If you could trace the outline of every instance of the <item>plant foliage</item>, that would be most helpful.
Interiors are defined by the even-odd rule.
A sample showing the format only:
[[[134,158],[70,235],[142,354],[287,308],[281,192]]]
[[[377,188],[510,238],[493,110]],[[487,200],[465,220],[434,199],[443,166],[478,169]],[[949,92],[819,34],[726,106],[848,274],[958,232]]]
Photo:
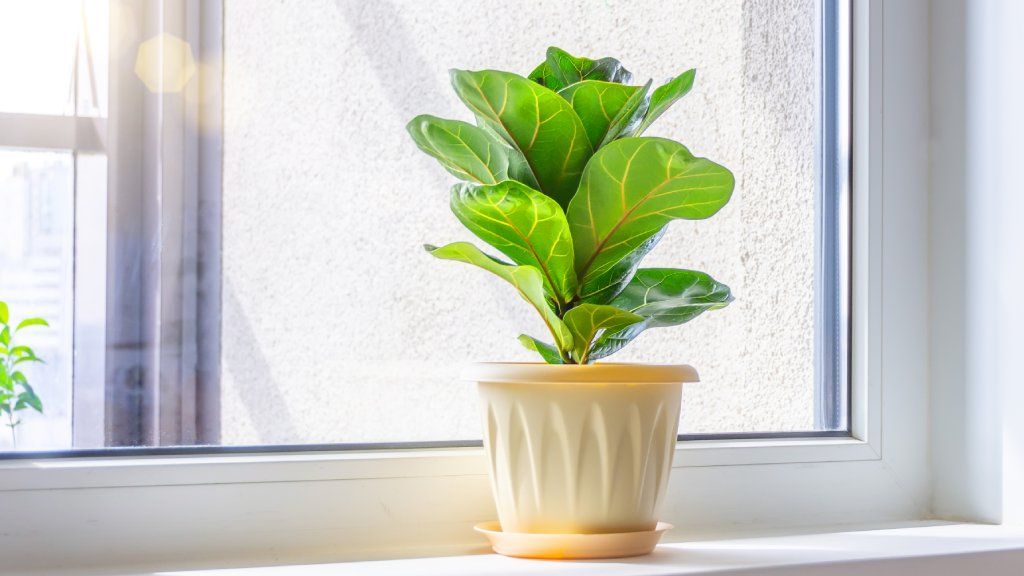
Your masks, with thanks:
[[[43,318],[29,318],[16,323],[10,318],[9,307],[5,302],[0,301],[0,415],[5,415],[12,435],[12,442],[16,444],[15,428],[22,422],[17,413],[30,408],[42,414],[43,408],[42,403],[22,369],[29,363],[41,363],[42,361],[29,346],[25,345],[19,340],[22,330],[33,327],[48,327],[48,323]]]
[[[729,200],[734,186],[734,176],[723,166],[693,155],[684,145],[668,139],[640,136],[654,121],[692,89],[696,70],[689,70],[659,86],[632,84],[632,75],[615,58],[587,59],[550,47],[545,60],[526,77],[503,71],[450,71],[454,91],[476,118],[476,124],[421,114],[406,126],[416,145],[462,181],[452,188],[450,202],[455,216],[480,239],[502,253],[510,263],[486,254],[465,241],[426,249],[436,257],[476,265],[506,280],[537,310],[551,334],[553,345],[524,334],[518,340],[549,363],[586,364],[616,352],[648,328],[674,326],[690,321],[704,311],[725,307],[732,299],[729,288],[701,271],[639,267],[641,259],[655,247],[671,220],[705,220],[719,211]]]

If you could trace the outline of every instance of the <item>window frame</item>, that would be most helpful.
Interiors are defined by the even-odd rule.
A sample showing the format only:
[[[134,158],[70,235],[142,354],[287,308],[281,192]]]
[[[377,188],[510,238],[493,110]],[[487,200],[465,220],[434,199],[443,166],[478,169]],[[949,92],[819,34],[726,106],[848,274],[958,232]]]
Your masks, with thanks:
[[[927,67],[927,8],[870,0],[852,2],[853,41],[852,122],[854,202],[852,206],[850,432],[848,437],[703,440],[678,443],[664,517],[678,527],[669,539],[695,534],[925,518],[929,511],[927,371],[927,305],[919,295],[926,291],[927,271],[927,163],[912,150],[928,112],[921,119],[918,102],[927,99],[927,82],[912,72]],[[97,564],[173,561],[245,557],[247,562],[388,557],[474,551],[482,546],[470,526],[494,516],[483,451],[477,447],[409,450],[31,459],[0,461],[0,512],[25,521],[16,536],[42,550],[59,544],[66,562]],[[24,566],[46,566],[46,559],[26,558]],[[119,541],[116,552],[103,543]]]
[[[92,266],[80,268],[76,282],[76,301],[106,312],[107,331],[99,341],[94,334],[75,340],[76,382],[75,422],[90,422],[73,430],[74,446],[102,444],[106,447],[0,453],[0,459],[110,457],[425,449],[483,446],[480,440],[282,445],[219,446],[219,438],[220,268],[222,84],[222,2],[216,1],[188,9],[158,2],[134,14],[141,38],[163,31],[185,38],[196,50],[205,76],[190,84],[191,98],[147,93],[134,78],[131,55],[111,54],[111,122],[117,127],[101,148],[111,156],[107,223],[110,231],[79,228],[78,232],[100,237],[109,245],[105,259],[89,253]],[[850,63],[852,59],[848,0],[822,0],[818,5],[818,114],[815,210],[815,384],[814,430],[678,434],[678,441],[740,440],[850,437],[849,291]],[[19,135],[54,132],[49,124],[66,118],[46,117],[43,122],[15,124]],[[108,121],[103,119],[81,133],[95,149]],[[110,0],[113,11],[126,14],[124,0]],[[99,301],[95,286],[105,286],[107,301]],[[198,131],[191,119],[214,130]],[[142,246],[158,247],[155,254],[141,251]],[[127,397],[139,398],[134,404],[119,401]]]

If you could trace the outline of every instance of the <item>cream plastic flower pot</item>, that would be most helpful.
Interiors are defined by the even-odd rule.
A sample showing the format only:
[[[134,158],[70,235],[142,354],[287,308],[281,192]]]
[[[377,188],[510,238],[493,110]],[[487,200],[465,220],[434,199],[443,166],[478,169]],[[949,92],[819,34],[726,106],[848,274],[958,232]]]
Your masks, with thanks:
[[[697,382],[697,372],[690,366],[631,365],[627,364],[555,365],[528,363],[477,363],[465,370],[464,378],[478,382],[482,403],[484,442],[490,465],[490,476],[502,531],[520,533],[604,534],[654,530],[669,475],[677,434],[682,382]]]

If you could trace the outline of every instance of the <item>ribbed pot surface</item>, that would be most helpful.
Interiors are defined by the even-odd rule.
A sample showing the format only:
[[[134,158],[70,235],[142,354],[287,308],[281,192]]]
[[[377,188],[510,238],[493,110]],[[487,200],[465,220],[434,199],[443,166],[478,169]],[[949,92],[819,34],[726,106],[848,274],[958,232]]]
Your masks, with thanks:
[[[677,434],[682,381],[696,381],[696,372],[688,366],[598,365],[586,366],[557,366],[510,364],[486,364],[467,371],[467,376],[477,380],[482,401],[484,441],[490,464],[490,478],[503,532],[608,533],[654,530],[671,468]]]

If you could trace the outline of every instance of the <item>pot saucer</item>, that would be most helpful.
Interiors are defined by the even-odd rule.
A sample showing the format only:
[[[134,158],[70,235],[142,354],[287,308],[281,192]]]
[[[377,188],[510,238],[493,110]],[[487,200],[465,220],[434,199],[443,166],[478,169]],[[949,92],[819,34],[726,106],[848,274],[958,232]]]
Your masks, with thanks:
[[[653,550],[664,532],[672,528],[671,524],[659,521],[654,530],[636,532],[592,534],[520,533],[502,533],[499,521],[491,521],[476,525],[474,529],[488,538],[494,551],[502,555],[525,558],[546,559],[589,559],[616,558],[648,554]]]

